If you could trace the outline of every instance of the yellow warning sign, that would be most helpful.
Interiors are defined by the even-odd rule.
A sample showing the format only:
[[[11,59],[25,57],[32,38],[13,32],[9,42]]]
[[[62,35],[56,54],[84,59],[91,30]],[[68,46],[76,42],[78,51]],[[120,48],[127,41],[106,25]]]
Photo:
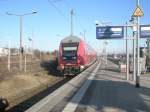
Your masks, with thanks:
[[[144,15],[143,11],[141,10],[140,6],[137,6],[136,9],[133,14],[134,17],[140,17]]]

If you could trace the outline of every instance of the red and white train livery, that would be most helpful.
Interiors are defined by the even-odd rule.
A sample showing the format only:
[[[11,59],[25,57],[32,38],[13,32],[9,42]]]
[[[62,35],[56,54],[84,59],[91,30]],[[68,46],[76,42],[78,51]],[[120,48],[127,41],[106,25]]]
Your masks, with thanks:
[[[72,74],[73,75],[80,72],[82,70],[88,66],[95,61],[96,61],[96,52],[87,44],[81,39],[75,36],[69,36],[65,38],[60,42],[60,43],[58,55],[58,69],[65,74],[68,75]]]

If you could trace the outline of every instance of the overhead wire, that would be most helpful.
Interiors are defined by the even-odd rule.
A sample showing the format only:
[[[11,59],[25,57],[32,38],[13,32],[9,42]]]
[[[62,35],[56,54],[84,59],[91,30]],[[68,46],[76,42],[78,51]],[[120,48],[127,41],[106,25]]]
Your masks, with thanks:
[[[79,25],[82,30],[83,28],[83,31],[81,31],[82,33],[86,30],[83,26],[80,20],[78,15],[75,13],[76,9],[72,7],[69,1],[65,0],[48,0],[49,4],[54,8],[55,8],[55,9],[60,15],[61,16],[66,20],[66,18],[64,14],[62,12],[55,4],[59,2],[63,2],[66,6],[66,8],[67,6],[69,10],[72,10],[73,8],[74,12],[74,16],[76,17],[77,21],[78,24],[79,22],[78,26]]]
[[[72,7],[69,1],[65,0],[63,0],[66,5],[69,9],[70,10],[72,10],[73,8],[74,12],[74,16],[76,17],[77,21],[78,24],[79,22],[78,26],[79,25],[81,29],[83,29],[82,33],[86,30],[83,26],[83,25],[80,20],[79,18],[79,14],[78,16],[79,13],[76,13],[76,8]],[[79,31],[79,33],[80,33],[80,32]]]
[[[50,5],[57,11],[59,15],[63,17],[65,20],[66,17],[65,16],[59,8],[58,9],[54,3],[62,1],[63,0],[47,0]]]

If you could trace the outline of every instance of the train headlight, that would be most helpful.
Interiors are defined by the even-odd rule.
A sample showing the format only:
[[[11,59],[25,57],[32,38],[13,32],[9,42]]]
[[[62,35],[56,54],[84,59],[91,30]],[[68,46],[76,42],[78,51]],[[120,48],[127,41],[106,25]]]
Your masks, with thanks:
[[[84,67],[82,64],[80,67],[81,70],[85,68]]]

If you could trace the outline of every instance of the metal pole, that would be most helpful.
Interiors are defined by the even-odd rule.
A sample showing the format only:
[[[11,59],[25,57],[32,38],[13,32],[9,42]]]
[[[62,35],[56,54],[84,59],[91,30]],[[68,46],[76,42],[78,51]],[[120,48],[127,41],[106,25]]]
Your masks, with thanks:
[[[71,35],[73,35],[73,15],[74,13],[72,8],[71,13]]]
[[[135,34],[136,32],[133,27],[133,80],[136,81],[136,39]]]
[[[26,72],[26,45],[25,47],[25,51],[24,54],[25,52],[24,64],[24,72]]]
[[[128,46],[128,37],[127,39],[128,35],[127,26],[127,21],[126,23],[126,79],[129,80],[129,59]]]
[[[10,41],[9,39],[8,51],[8,70],[10,73]]]
[[[22,22],[23,16],[24,16],[37,13],[38,12],[34,11],[32,13],[18,14],[13,14],[8,12],[5,14],[10,15],[21,17],[20,18],[20,42],[19,55],[20,60],[19,61],[19,68],[21,72],[22,70],[22,59],[23,47],[22,42],[23,44],[22,40],[23,42],[22,37],[22,29],[23,31]]]
[[[139,56],[139,43],[140,33],[139,29],[140,31],[139,27],[140,21],[139,17],[137,17],[137,44],[136,42],[137,46],[137,68],[136,81],[136,87],[140,87],[140,66],[139,63],[140,65],[139,61],[140,63]],[[139,6],[139,0],[137,0],[137,6]]]
[[[32,59],[34,56],[34,44],[33,40],[34,36],[34,32],[32,30]]]
[[[23,31],[22,26],[22,16],[20,16],[20,71],[22,71],[22,52],[23,48],[22,43],[22,29]]]
[[[108,43],[106,42],[108,41],[104,41],[104,49],[105,55],[104,53],[105,57],[105,63],[107,66],[107,54],[106,47]]]

